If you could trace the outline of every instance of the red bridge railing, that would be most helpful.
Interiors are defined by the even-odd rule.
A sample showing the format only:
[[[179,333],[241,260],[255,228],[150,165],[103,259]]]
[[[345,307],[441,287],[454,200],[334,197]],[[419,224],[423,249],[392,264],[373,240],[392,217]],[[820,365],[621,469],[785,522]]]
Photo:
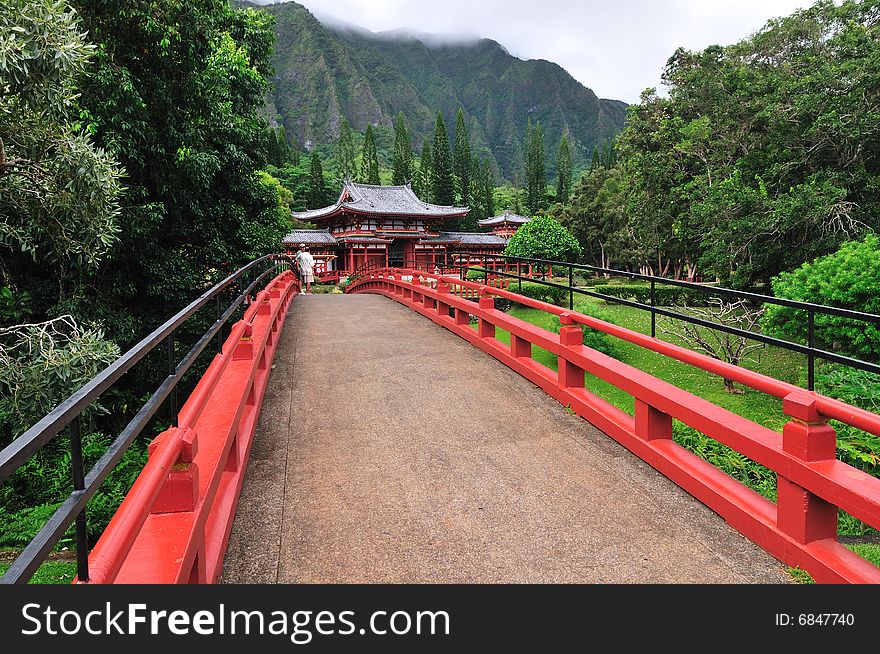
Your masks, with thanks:
[[[255,298],[239,321],[234,324],[229,335],[179,413],[177,426],[166,430],[150,443],[148,462],[89,556],[90,583],[214,583],[219,578],[260,408],[266,390],[273,359],[288,307],[300,286],[288,270],[274,278]]]
[[[728,523],[781,561],[808,571],[818,582],[880,583],[880,569],[837,542],[838,508],[880,530],[880,480],[836,459],[836,433],[827,421],[834,419],[880,436],[880,416],[761,374],[729,364],[597,319],[497,288],[411,269],[383,269],[364,274],[345,289],[350,293],[378,293],[394,299],[447,328],[512,368],[592,423],[725,518]],[[583,345],[581,324],[782,399],[787,421],[781,434],[744,418],[662,380]],[[672,426],[674,418],[778,473],[777,502],[772,502],[673,441]],[[562,327],[558,335],[495,309],[493,297],[501,297],[559,316]],[[589,373],[629,393],[634,399],[634,417],[585,389],[585,375]],[[558,373],[531,358],[533,345],[558,356]],[[495,338],[498,327],[510,333],[510,345]],[[470,316],[478,318],[477,330],[470,326]]]

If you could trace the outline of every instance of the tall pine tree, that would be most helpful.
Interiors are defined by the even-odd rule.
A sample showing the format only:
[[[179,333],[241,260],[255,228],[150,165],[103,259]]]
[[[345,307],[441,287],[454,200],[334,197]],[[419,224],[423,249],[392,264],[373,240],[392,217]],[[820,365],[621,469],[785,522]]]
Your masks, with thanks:
[[[328,193],[326,184],[320,159],[317,152],[313,151],[311,155],[309,181],[307,201],[307,209],[314,209],[325,207]]]
[[[414,191],[419,198],[425,201],[432,201],[433,197],[433,164],[430,140],[426,138],[423,141],[418,173],[415,180],[414,187]]]
[[[533,146],[532,148],[533,126],[530,116],[528,120],[525,133],[524,154],[524,185],[529,198],[531,198],[534,181]]]
[[[351,128],[347,120],[343,117],[336,149],[336,159],[337,173],[341,181],[354,179],[356,175],[356,152]]]
[[[455,134],[456,138],[453,159],[453,166],[458,194],[461,199],[461,206],[468,206],[470,197],[470,185],[472,165],[471,153],[467,128],[465,122],[463,110],[460,106],[457,113]]]
[[[378,157],[372,126],[368,124],[365,133],[359,179],[362,183],[376,185],[380,185]]]
[[[432,152],[433,158],[433,202],[442,205],[455,205],[455,192],[448,134],[443,117],[442,112],[438,112],[436,121]]]
[[[557,172],[558,178],[556,198],[558,202],[567,202],[571,191],[572,176],[571,153],[568,141],[567,134],[564,132],[560,140],[557,158]]]
[[[546,193],[546,170],[543,135],[539,120],[532,128],[530,120],[527,139],[527,169],[526,173],[527,183],[527,205],[532,216],[544,208]]]
[[[402,185],[408,182],[412,182],[414,175],[412,151],[403,113],[401,111],[397,116],[395,122],[395,135],[393,149],[393,160],[392,183],[395,185]]]
[[[476,221],[481,220],[487,217],[483,189],[481,182],[481,161],[475,153],[471,158],[470,173],[470,201],[469,205],[471,209],[467,218],[472,218],[476,229]]]
[[[494,198],[495,179],[490,165],[488,160],[482,161],[480,181],[483,190],[485,206],[485,212],[487,217],[493,217],[495,213]]]

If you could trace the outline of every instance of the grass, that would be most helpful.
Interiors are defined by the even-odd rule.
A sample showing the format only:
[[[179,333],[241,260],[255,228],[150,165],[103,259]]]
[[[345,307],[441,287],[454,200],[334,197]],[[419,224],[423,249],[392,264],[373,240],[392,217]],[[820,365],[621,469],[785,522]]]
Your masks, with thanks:
[[[880,545],[872,544],[853,544],[846,546],[852,551],[867,560],[874,565],[880,567]],[[815,584],[815,581],[808,572],[797,567],[789,567],[788,571],[796,583],[807,584]]]
[[[635,345],[609,336],[617,349],[617,358],[630,365],[772,430],[780,432],[787,419],[782,410],[782,401],[753,389],[739,387],[742,393],[728,393],[718,376]],[[775,502],[776,474],[739,454],[683,425],[676,423],[675,440]],[[759,351],[755,361],[743,362],[743,367],[801,386],[806,375],[806,356],[779,348],[767,347]],[[641,334],[650,334],[651,322],[649,312],[621,305],[608,305],[601,299],[582,296],[575,298],[574,311],[589,314],[599,311],[603,318]],[[631,415],[635,412],[633,397],[617,387],[588,374],[585,383],[586,389]],[[508,314],[551,331],[556,321],[555,316],[536,309],[514,304]],[[880,567],[880,544],[851,545],[852,550]],[[841,511],[840,534],[863,534],[866,526]],[[533,346],[532,354],[535,361],[552,369],[557,370],[557,357],[546,350]],[[686,343],[661,331],[662,318],[658,317],[657,337],[670,343],[688,347]],[[509,344],[509,333],[497,328],[496,339]],[[808,573],[791,569],[792,576],[797,580]]]
[[[76,574],[76,562],[69,560],[50,560],[43,563],[29,582],[31,584],[70,584],[73,580]],[[4,575],[12,563],[6,562],[2,562],[0,565],[0,575]]]

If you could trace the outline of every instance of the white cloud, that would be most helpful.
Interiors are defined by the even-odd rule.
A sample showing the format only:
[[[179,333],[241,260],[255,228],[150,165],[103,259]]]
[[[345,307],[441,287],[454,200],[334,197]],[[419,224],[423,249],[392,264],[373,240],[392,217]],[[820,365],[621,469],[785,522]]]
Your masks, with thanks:
[[[759,29],[771,18],[787,15],[813,3],[807,0],[669,0],[662,2],[639,0],[444,0],[300,0],[317,16],[344,21],[375,31],[404,28],[433,33],[482,36],[494,39],[520,58],[543,58],[558,63],[577,79],[603,97],[635,102],[645,87],[659,87],[662,70],[669,56],[680,46],[693,50],[713,44],[730,45]]]

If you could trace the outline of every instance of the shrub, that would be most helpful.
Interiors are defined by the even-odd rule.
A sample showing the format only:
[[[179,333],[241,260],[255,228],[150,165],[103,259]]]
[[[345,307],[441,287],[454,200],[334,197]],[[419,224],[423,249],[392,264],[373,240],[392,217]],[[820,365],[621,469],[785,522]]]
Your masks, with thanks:
[[[780,274],[771,281],[774,294],[779,297],[872,313],[880,313],[880,241],[876,235],[869,235],[865,239],[844,244],[838,251],[805,264],[791,272]],[[840,349],[867,360],[875,361],[880,359],[880,329],[875,325],[852,319],[816,313],[814,320],[816,338],[819,344],[827,348]],[[767,309],[764,321],[764,332],[772,335],[806,342],[808,318],[805,311],[771,304]]]
[[[477,266],[472,266],[468,268],[465,276],[466,280],[477,281],[483,280],[485,278],[485,274],[481,268]]]
[[[555,220],[545,216],[536,216],[517,230],[508,243],[505,250],[505,254],[517,257],[564,261],[574,261],[580,258],[582,252],[579,243],[569,231]]]
[[[583,335],[583,344],[614,358],[619,358],[620,351],[613,337],[601,331],[592,328],[586,325],[580,325]],[[609,318],[607,313],[598,308],[591,307],[586,310],[581,312],[601,320],[614,324]],[[559,333],[561,326],[559,318],[555,317],[554,322],[549,329],[555,333]]]
[[[569,293],[568,289],[546,285],[536,282],[522,282],[521,289],[518,282],[512,282],[508,290],[530,298],[561,306],[567,304]]]
[[[872,373],[835,364],[826,364],[817,369],[816,386],[818,391],[828,396],[872,412],[880,413],[880,376]],[[834,421],[834,426],[837,431],[837,447],[838,457],[843,461],[875,476],[880,476],[880,437]]]
[[[711,296],[709,289],[704,290],[673,286],[664,286],[657,284],[655,288],[655,298],[656,306],[684,306],[699,307],[708,306],[708,302]],[[649,284],[605,284],[594,285],[592,291],[617,298],[630,300],[650,305],[651,301],[651,290]]]

